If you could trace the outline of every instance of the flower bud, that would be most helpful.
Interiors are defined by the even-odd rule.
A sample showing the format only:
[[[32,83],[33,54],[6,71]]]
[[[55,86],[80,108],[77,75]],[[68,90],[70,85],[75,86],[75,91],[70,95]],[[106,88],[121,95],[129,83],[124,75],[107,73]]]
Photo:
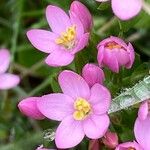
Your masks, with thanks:
[[[29,97],[31,98],[27,98],[23,100],[20,102],[19,101],[18,107],[21,112],[25,115],[29,117],[34,119],[41,120],[45,118],[38,109],[37,106],[37,100],[41,99],[38,97]]]
[[[101,68],[94,64],[87,64],[83,67],[82,71],[82,75],[83,77],[89,85],[91,87],[96,83],[104,84],[103,83],[103,82],[105,78],[103,70]]]
[[[71,13],[72,12],[78,17],[82,24],[84,28],[85,32],[89,32],[91,29],[93,25],[93,20],[91,15],[89,11],[86,6],[82,4],[82,3],[78,1],[73,1],[75,2],[72,2],[70,9]]]
[[[97,47],[98,51],[98,55],[97,58],[100,66],[106,66],[111,70],[114,72],[118,73],[119,71],[119,67],[123,66],[128,69],[130,69],[132,67],[135,57],[135,55],[133,47],[131,44],[132,43],[127,44],[121,39],[120,38],[111,36],[112,37],[108,37],[110,38],[105,39],[99,43]]]
[[[117,134],[113,132],[107,131],[104,137],[105,138],[102,138],[103,143],[109,148],[114,149],[118,144],[118,138]]]

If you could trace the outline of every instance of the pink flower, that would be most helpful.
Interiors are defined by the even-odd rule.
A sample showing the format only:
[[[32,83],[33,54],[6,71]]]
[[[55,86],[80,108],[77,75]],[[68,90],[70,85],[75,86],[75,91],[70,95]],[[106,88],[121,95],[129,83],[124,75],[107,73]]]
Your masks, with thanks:
[[[96,84],[90,89],[88,85],[84,79],[79,75],[71,71],[66,70],[60,73],[58,80],[63,93],[58,93],[42,96],[41,100],[37,101],[38,108],[43,115],[52,120],[61,121],[61,122],[56,131],[55,140],[56,146],[63,149],[70,148],[75,146],[81,142],[85,135],[91,139],[96,139],[100,138],[104,135],[108,128],[109,124],[109,118],[107,112],[109,108],[110,104],[111,98],[110,94],[107,88],[99,84]]]
[[[134,128],[134,133],[137,141],[144,150],[150,150],[150,111],[149,113],[150,108],[149,101],[146,101],[142,103],[139,110],[137,119],[136,120]]]
[[[85,5],[84,6],[81,2],[77,1],[73,1],[70,8],[70,11],[77,15],[81,22],[82,22],[85,32],[88,32],[92,29],[93,25],[93,20],[91,14]]]
[[[128,142],[120,144],[119,144],[115,150],[145,150],[147,149],[142,149],[138,143],[134,141],[135,142]]]
[[[18,107],[21,112],[25,115],[29,117],[34,119],[41,120],[45,118],[38,109],[37,106],[37,101],[41,98],[39,97],[32,97],[24,99],[23,100],[19,102]]]
[[[120,66],[124,66],[128,69],[130,69],[132,67],[135,57],[135,55],[133,47],[130,42],[128,45],[121,39],[120,38],[111,36],[112,37],[108,37],[110,38],[105,39],[99,43],[97,47],[98,49],[98,54],[97,58],[100,66],[102,65],[106,66],[114,72],[118,73],[119,72],[119,68]]]
[[[76,14],[74,12],[70,11],[69,16],[60,8],[56,6],[49,5],[46,9],[46,17],[50,27],[52,31],[53,32],[40,29],[34,29],[30,30],[27,32],[27,36],[30,41],[34,47],[41,51],[49,54],[45,61],[49,66],[57,67],[60,66],[65,66],[69,64],[73,61],[74,58],[76,53],[83,49],[88,43],[89,35],[89,33],[85,33],[84,30],[83,26],[80,20]]]
[[[122,20],[128,20],[134,17],[141,11],[142,5],[143,0],[111,0],[112,9],[115,15]],[[108,0],[97,0],[95,1],[103,2],[110,1]]]
[[[82,75],[83,77],[86,81],[91,88],[95,83],[97,83],[103,84],[105,78],[103,70],[101,68],[94,64],[87,64],[83,67],[82,71]]]
[[[19,76],[13,74],[7,73],[6,72],[9,66],[10,62],[10,55],[9,50],[5,49],[0,49],[0,90],[6,90],[14,87],[18,85],[20,81],[20,80]]]
[[[103,143],[108,147],[108,148],[113,149],[118,145],[118,137],[116,133],[114,132],[107,131],[104,137],[105,138],[102,138]]]
[[[129,142],[118,145],[117,149],[115,150],[125,150],[122,148],[126,147],[127,148],[139,150],[150,150],[150,114],[149,110],[150,106],[149,105],[149,101],[146,101],[142,103],[140,107],[138,112],[138,116],[135,122],[134,129],[134,134],[137,142]]]

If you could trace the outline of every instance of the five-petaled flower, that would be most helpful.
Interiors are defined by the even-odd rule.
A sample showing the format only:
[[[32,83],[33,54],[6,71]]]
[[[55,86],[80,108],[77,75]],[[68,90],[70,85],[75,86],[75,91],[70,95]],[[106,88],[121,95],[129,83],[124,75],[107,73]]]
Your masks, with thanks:
[[[10,55],[9,50],[5,49],[0,49],[0,90],[6,90],[14,87],[18,85],[20,81],[20,80],[19,76],[13,74],[7,73],[6,72],[9,66],[10,62]]]
[[[96,139],[100,138],[104,135],[108,128],[109,124],[109,118],[107,112],[109,108],[111,100],[111,95],[107,88],[99,84],[96,84],[91,87],[91,90],[85,80],[79,75],[71,71],[66,71],[60,72],[59,79],[59,83],[63,92],[64,93],[57,93],[45,95],[39,98],[36,102],[36,107],[35,111],[37,112],[37,109],[46,117],[52,120],[61,121],[61,122],[56,131],[55,140],[56,146],[59,148],[69,148],[75,146],[81,142],[85,135],[92,139]],[[27,99],[31,101],[32,97]],[[25,114],[29,116],[29,113]],[[31,110],[34,111],[34,109]]]
[[[40,29],[32,29],[27,32],[27,36],[30,41],[34,47],[41,51],[49,54],[45,61],[49,66],[57,67],[60,66],[65,66],[69,64],[73,61],[74,58],[76,53],[83,49],[88,43],[89,35],[89,33],[84,31],[84,28],[82,23],[78,15],[75,14],[74,11],[69,10],[69,16],[60,8],[56,6],[50,5],[46,8],[46,17],[50,27],[52,31],[53,32]]]
[[[121,39],[117,37],[112,36],[110,37],[105,39],[99,43],[97,47],[98,51],[98,55],[97,58],[100,66],[106,66],[114,72],[118,73],[119,72],[119,68],[120,66],[124,66],[125,68],[130,69],[132,67],[135,57],[135,55],[133,47],[130,42],[128,45]]]
[[[144,0],[111,0],[111,4],[112,8],[113,11],[116,16],[122,20],[128,20],[136,16],[141,10],[142,6],[142,1]],[[110,0],[97,0],[95,1],[102,2],[110,1]]]

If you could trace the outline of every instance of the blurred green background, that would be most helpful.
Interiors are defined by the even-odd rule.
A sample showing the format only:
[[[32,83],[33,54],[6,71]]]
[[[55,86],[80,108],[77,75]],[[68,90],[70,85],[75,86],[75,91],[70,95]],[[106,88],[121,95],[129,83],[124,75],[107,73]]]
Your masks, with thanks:
[[[26,34],[27,29],[38,28],[49,29],[49,27],[45,17],[45,7],[50,4],[57,5],[63,8],[67,11],[69,8],[72,1],[70,0],[0,0],[0,47],[8,48],[11,52],[12,56],[12,63],[9,71],[20,75],[21,79],[20,85],[14,89],[7,91],[0,91],[0,150],[34,150],[38,145],[43,144],[50,147],[54,147],[54,143],[49,138],[44,140],[44,130],[52,128],[49,132],[50,136],[55,128],[56,123],[47,120],[41,121],[36,121],[28,118],[22,115],[17,108],[18,102],[22,99],[29,96],[40,96],[48,93],[61,91],[57,82],[57,76],[60,71],[64,69],[71,69],[80,73],[84,64],[88,62],[97,62],[96,57],[97,53],[96,46],[100,40],[111,35],[119,36],[127,41],[131,41],[135,47],[136,55],[136,62],[131,70],[125,70],[122,77],[124,79],[121,85],[114,85],[113,83],[111,73],[106,69],[105,71],[107,79],[106,84],[108,88],[112,91],[114,97],[125,87],[129,87],[133,85],[138,81],[148,74],[149,70],[150,52],[150,13],[150,1],[145,1],[145,5],[148,6],[148,10],[143,10],[138,16],[131,20],[126,22],[119,21],[112,13],[111,8],[109,3],[102,4],[98,3],[93,0],[81,0],[90,10],[94,19],[94,28],[91,35],[91,39],[88,48],[78,54],[74,62],[69,66],[61,68],[52,68],[43,63],[43,61],[46,55],[34,48],[27,39]],[[120,141],[133,139],[132,129],[137,111],[136,109],[133,110],[123,111],[112,116],[113,129],[119,133]],[[73,149],[87,149],[88,143],[86,138],[79,146]],[[130,114],[130,118],[126,117]],[[119,119],[119,123],[115,121]]]

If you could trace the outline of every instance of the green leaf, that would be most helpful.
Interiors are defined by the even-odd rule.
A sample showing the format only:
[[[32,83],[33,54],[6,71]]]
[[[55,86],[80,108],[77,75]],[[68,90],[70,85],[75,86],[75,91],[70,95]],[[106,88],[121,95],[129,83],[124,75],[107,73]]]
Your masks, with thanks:
[[[141,81],[132,87],[133,88],[126,89],[126,91],[121,93],[121,94],[112,100],[112,103],[110,108],[109,113],[113,113],[118,111],[122,111],[120,110],[125,109],[141,102],[150,98],[150,76],[149,76],[147,77],[146,77]]]
[[[104,10],[109,8],[110,7],[110,3],[106,2],[102,2],[104,3],[101,3],[97,9],[100,10]]]

